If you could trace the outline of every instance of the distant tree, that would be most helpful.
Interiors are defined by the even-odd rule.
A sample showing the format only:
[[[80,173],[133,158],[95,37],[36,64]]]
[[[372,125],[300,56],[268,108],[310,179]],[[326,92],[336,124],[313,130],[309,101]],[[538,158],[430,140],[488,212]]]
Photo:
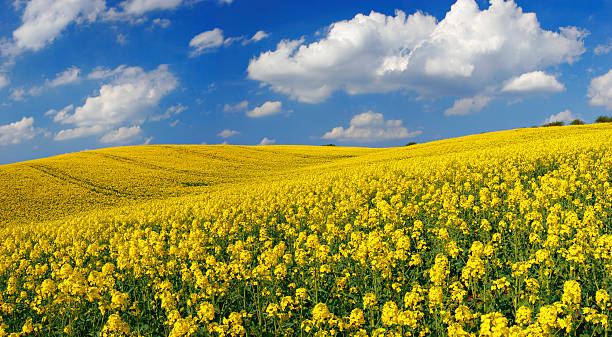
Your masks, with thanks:
[[[556,121],[554,122],[553,122],[542,125],[543,127],[558,126],[563,126],[564,124],[564,122],[560,121]]]
[[[574,120],[569,124],[572,125],[582,125],[586,123],[582,120],[580,119],[576,119]]]
[[[321,145],[324,146],[335,146],[337,145],[331,143],[329,144]]]
[[[607,123],[612,122],[612,117],[609,117],[601,115],[595,121],[595,123]]]
[[[410,146],[418,144],[415,142],[408,142],[410,143],[406,144],[406,146]]]

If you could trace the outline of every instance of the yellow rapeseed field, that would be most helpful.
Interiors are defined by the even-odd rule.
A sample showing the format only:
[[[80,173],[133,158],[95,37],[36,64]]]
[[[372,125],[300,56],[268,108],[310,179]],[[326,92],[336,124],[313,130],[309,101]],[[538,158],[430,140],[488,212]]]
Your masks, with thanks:
[[[321,147],[153,146],[98,150],[0,167],[2,191],[0,243],[0,336],[294,336],[582,336],[607,335],[610,325],[612,276],[612,124],[510,130],[392,149],[368,149]]]

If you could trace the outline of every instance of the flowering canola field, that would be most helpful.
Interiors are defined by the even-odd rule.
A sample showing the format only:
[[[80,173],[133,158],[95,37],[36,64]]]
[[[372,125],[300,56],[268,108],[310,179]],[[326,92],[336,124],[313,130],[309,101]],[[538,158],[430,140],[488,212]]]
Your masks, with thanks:
[[[110,169],[110,164],[82,163],[77,154],[55,159],[55,167],[71,177],[89,177],[90,186],[113,186],[117,195],[142,193],[140,199],[110,207],[115,200],[57,186],[64,195],[83,195],[90,206],[76,213],[74,203],[41,213],[47,220],[31,221],[15,212],[0,230],[0,336],[498,336],[582,336],[607,335],[610,325],[612,278],[612,125],[593,125],[513,130],[446,140],[402,148],[382,149],[339,149],[324,147],[193,147],[188,150],[209,153],[212,157],[194,164],[172,159],[164,147],[139,147],[101,151],[152,165],[135,177],[116,175],[97,179],[92,171]],[[14,204],[43,199],[38,190],[16,189]],[[206,186],[180,186],[196,176],[212,183]],[[234,158],[234,164],[214,164],[218,157]],[[257,149],[260,153],[249,159],[240,155]],[[258,169],[257,158],[269,170]],[[150,173],[151,183],[148,187],[144,172]],[[13,182],[22,187],[30,182]]]

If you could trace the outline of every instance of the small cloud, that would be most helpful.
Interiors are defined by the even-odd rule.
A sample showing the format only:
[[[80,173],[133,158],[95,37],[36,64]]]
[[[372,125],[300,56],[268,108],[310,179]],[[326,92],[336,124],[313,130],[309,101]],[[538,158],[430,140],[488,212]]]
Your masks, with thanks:
[[[568,108],[567,110],[559,112],[559,113],[551,115],[546,119],[544,120],[543,124],[547,124],[555,122],[562,122],[569,123],[576,119],[578,119],[578,117],[573,114]]]
[[[269,37],[269,34],[262,30],[259,31],[258,31],[249,39],[245,39],[242,43],[242,45],[245,45],[250,43],[259,42],[259,41],[268,37]]]
[[[174,121],[169,124],[170,127],[174,127],[181,121],[178,119]]]
[[[260,142],[258,145],[262,146],[265,145],[271,145],[276,143],[276,140],[274,139],[270,139],[266,137],[264,137]]]
[[[253,41],[259,41],[263,39],[268,37],[270,35],[261,29],[260,31],[256,32],[250,40]]]
[[[478,96],[456,100],[451,108],[447,109],[444,113],[446,116],[457,115],[467,115],[473,112],[478,112],[482,110],[490,101],[492,97],[482,96],[478,95]]]
[[[590,99],[589,104],[593,106],[605,106],[607,110],[612,110],[612,69],[606,74],[592,79],[588,89],[587,95]]]
[[[5,75],[1,73],[0,74],[0,89],[1,89],[8,85],[10,82],[9,78]]]
[[[197,35],[189,42],[189,46],[194,49],[190,52],[190,57],[195,57],[200,55],[208,51],[218,47],[224,44],[223,30],[216,28],[215,29],[208,31],[203,32]]]
[[[129,143],[135,140],[140,137],[142,131],[140,126],[134,126],[130,127],[121,127],[115,130],[110,131],[100,138],[100,142],[105,143],[120,143],[122,144]]]
[[[104,79],[123,73],[126,67],[125,65],[121,65],[116,68],[112,70],[99,66],[93,69],[91,73],[88,74],[88,79]]]
[[[268,101],[260,106],[256,107],[252,110],[246,112],[246,116],[253,118],[257,118],[274,115],[282,113],[282,102],[278,101]]]
[[[116,38],[118,45],[119,43],[122,47],[123,46],[127,45],[128,42],[127,37],[125,34],[118,34]]]
[[[15,101],[23,101],[26,94],[26,91],[22,88],[12,88],[11,91],[10,97]]]
[[[57,74],[53,80],[47,82],[48,87],[55,87],[65,85],[76,82],[80,79],[80,74],[81,70],[76,66],[72,66],[63,72]]]
[[[177,115],[184,111],[188,109],[188,108],[179,103],[179,104],[172,106],[166,110],[163,114],[151,116],[150,119],[152,121],[158,121],[167,119],[175,115]]]
[[[233,105],[227,104],[225,104],[223,110],[225,113],[229,113],[243,111],[247,109],[248,107],[248,101],[245,100]]]
[[[149,145],[154,138],[152,135],[151,137],[147,137],[142,145]]]
[[[321,137],[323,139],[336,139],[344,142],[351,141],[360,142],[379,141],[395,139],[401,139],[412,138],[422,134],[421,130],[409,132],[403,125],[402,120],[384,120],[383,113],[376,113],[372,111],[367,112],[356,115],[351,119],[349,127],[345,129],[344,127],[340,126],[334,128]]]
[[[34,121],[34,117],[24,117],[19,121],[15,122],[4,125],[0,125],[0,145],[17,144],[21,143],[21,142],[33,139],[37,132],[33,125]]]
[[[161,28],[164,29],[170,26],[171,22],[169,19],[163,18],[157,18],[152,21],[154,27],[156,26]]]
[[[610,39],[607,44],[598,44],[594,49],[594,54],[597,55],[604,55],[610,53],[612,50],[612,39]]]
[[[240,134],[240,132],[236,130],[225,129],[216,135],[220,137],[226,139],[236,135]]]
[[[552,93],[564,91],[566,87],[553,76],[540,71],[535,71],[533,72],[523,74],[508,81],[501,90],[502,92],[519,93]]]
[[[53,119],[54,122],[60,122],[67,118],[72,110],[74,110],[74,106],[71,104],[59,111],[52,109],[46,112],[45,111],[45,116],[54,116]]]

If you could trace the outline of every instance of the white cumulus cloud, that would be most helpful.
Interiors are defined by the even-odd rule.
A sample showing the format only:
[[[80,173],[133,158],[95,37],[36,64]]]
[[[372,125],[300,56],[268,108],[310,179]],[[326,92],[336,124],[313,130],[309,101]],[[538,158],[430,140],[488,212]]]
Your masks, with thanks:
[[[10,82],[9,78],[5,75],[1,73],[0,74],[0,89],[1,89],[7,86]]]
[[[282,112],[282,102],[278,101],[268,101],[264,103],[264,104],[246,112],[246,116],[253,118],[257,118],[269,116],[279,114]]]
[[[271,145],[276,143],[276,141],[275,139],[271,139],[266,137],[264,137],[260,142],[258,145],[262,146],[267,145]]]
[[[130,127],[121,127],[115,130],[113,130],[107,133],[102,137],[101,136],[100,142],[105,143],[111,143],[124,144],[132,142],[140,138],[142,131],[140,126],[132,126]]]
[[[227,113],[243,111],[247,109],[248,107],[248,101],[244,100],[245,101],[242,101],[233,105],[227,104],[224,105],[223,111]]]
[[[77,66],[72,66],[63,72],[56,75],[56,77],[52,80],[47,83],[48,86],[53,87],[61,86],[75,82],[79,80],[80,70]]]
[[[258,30],[250,39],[244,39],[242,43],[242,45],[246,45],[250,43],[259,42],[259,41],[268,37],[269,37],[269,34],[262,30]]]
[[[164,29],[170,26],[171,22],[169,19],[161,18],[157,18],[152,21],[153,25],[154,26],[158,26]]]
[[[535,13],[525,13],[514,1],[491,0],[489,8],[480,10],[475,0],[458,0],[439,23],[433,16],[417,12],[409,16],[398,10],[393,17],[372,11],[369,15],[359,14],[352,19],[332,23],[323,37],[313,43],[305,43],[305,39],[280,41],[275,50],[268,51],[251,60],[248,69],[248,77],[270,86],[272,90],[286,94],[298,101],[316,103],[327,99],[334,91],[343,90],[350,94],[385,92],[400,90],[414,91],[424,97],[458,96],[468,97],[480,94],[488,87],[499,86],[508,79],[533,71],[562,63],[574,63],[584,52],[583,39],[587,32],[573,27],[563,27],[556,31],[545,30],[540,26]]]
[[[369,111],[356,115],[351,119],[349,127],[345,128],[341,126],[335,127],[330,131],[324,134],[321,139],[336,139],[343,142],[355,141],[356,142],[366,142],[381,141],[395,139],[403,139],[415,137],[423,132],[419,130],[410,132],[404,127],[402,120],[384,120],[383,113],[376,113],[372,111]]]
[[[546,119],[544,120],[543,124],[547,124],[555,122],[560,122],[569,123],[576,119],[578,119],[578,117],[573,114],[569,109],[564,110],[566,111],[562,111],[556,114],[553,114]]]
[[[218,133],[217,136],[226,139],[236,135],[240,134],[240,132],[236,130],[224,129],[224,130]]]
[[[547,74],[542,71],[535,71],[533,72],[529,72],[513,78],[506,82],[502,89],[502,92],[521,93],[550,93],[565,91],[565,86],[557,80],[555,76]]]
[[[29,0],[21,17],[22,24],[12,34],[12,41],[4,43],[1,48],[4,56],[14,56],[28,50],[37,51],[43,48],[57,38],[68,25],[95,21],[100,13],[105,9],[105,0]]]
[[[171,117],[179,114],[188,109],[186,107],[179,103],[179,104],[169,107],[163,114],[159,115],[154,115],[150,117],[151,122],[152,121],[158,121],[167,119]],[[178,123],[178,120],[174,122]]]
[[[598,44],[594,49],[594,54],[599,55],[604,55],[610,53],[612,50],[612,39],[610,39],[607,44]]]
[[[612,110],[612,68],[609,72],[604,75],[592,79],[589,87],[587,95],[590,99],[589,103],[593,106],[605,106],[607,110]]]
[[[19,121],[15,122],[4,125],[0,125],[0,145],[18,144],[24,141],[31,140],[35,136],[37,132],[33,125],[34,121],[34,117],[24,117]]]
[[[203,32],[195,36],[189,43],[189,45],[192,49],[190,56],[193,57],[198,56],[205,52],[217,47],[223,45],[224,41],[223,31],[219,28],[215,28],[215,29]]]
[[[489,103],[492,98],[487,96],[477,95],[478,96],[456,100],[451,108],[447,109],[444,113],[446,116],[457,115],[461,116],[480,111]]]
[[[74,128],[62,130],[56,134],[55,139],[62,140],[106,133],[108,136],[105,140],[118,138],[117,133],[120,128],[130,126],[128,129],[123,129],[119,135],[124,135],[128,133],[135,133],[134,127],[141,125],[146,120],[150,113],[158,104],[161,99],[176,88],[178,84],[176,77],[169,71],[167,65],[160,65],[157,69],[147,72],[139,67],[121,67],[121,71],[117,72],[115,78],[109,83],[102,85],[97,95],[88,97],[83,105],[75,108],[72,114],[65,112],[59,117],[60,113],[55,114],[54,120],[65,125],[72,125]]]

